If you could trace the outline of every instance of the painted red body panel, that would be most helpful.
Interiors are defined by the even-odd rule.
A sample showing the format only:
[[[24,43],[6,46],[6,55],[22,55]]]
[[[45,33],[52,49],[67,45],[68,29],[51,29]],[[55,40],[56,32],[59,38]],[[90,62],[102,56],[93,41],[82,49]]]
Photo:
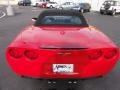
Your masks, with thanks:
[[[16,74],[23,76],[27,76],[37,78],[88,78],[92,77],[103,76],[109,73],[115,65],[118,60],[119,56],[119,50],[115,44],[106,36],[101,32],[95,28],[90,26],[91,27],[70,27],[64,26],[66,27],[60,26],[42,26],[38,27],[30,26],[26,28],[15,38],[15,39],[8,47],[6,53],[7,60],[10,66]],[[52,66],[54,64],[74,64],[74,73],[53,73]],[[36,60],[30,60],[24,56],[24,51],[26,51],[27,50],[33,50],[37,52],[39,56]],[[96,60],[90,60],[88,56],[88,53],[95,50],[100,50],[102,53],[101,57]],[[23,53],[22,57],[18,58],[13,58],[9,53],[9,49],[11,49],[12,48],[17,48]],[[116,54],[113,58],[107,59],[104,56],[111,49],[115,49],[116,50]],[[64,49],[44,49],[41,47],[70,47],[85,48],[83,49]],[[67,55],[59,55],[60,52],[65,53],[71,53]]]

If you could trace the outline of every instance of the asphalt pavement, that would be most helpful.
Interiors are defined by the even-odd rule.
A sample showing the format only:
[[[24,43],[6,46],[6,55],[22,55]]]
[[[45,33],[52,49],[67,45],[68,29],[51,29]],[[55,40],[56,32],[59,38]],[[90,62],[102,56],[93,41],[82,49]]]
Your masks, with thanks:
[[[0,13],[0,17],[3,15],[1,10]]]
[[[69,82],[69,80],[55,80],[54,79],[55,83],[51,83],[46,80],[42,80],[29,78],[22,78],[14,74],[10,67],[9,66],[6,61],[5,54],[5,49],[21,30],[22,29],[26,26],[32,24],[32,22],[31,18],[33,17],[37,17],[41,11],[45,10],[44,9],[29,7],[22,7],[14,6],[15,16],[5,16],[5,17],[0,19],[0,90],[120,90],[120,62],[118,62],[116,66],[112,71],[111,73],[106,76],[102,78],[93,78],[85,80],[82,80],[78,79],[74,81],[77,82],[72,84],[67,82]],[[90,24],[95,26],[98,28],[107,35],[120,47],[120,17],[119,15],[112,17],[114,16],[101,15],[97,12],[89,12],[91,13],[86,13],[84,14],[89,23]]]

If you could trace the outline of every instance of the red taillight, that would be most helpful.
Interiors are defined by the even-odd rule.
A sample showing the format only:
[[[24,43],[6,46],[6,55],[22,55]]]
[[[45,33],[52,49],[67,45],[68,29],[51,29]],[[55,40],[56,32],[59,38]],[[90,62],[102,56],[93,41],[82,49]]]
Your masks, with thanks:
[[[10,48],[8,52],[9,54],[9,55],[15,58],[21,58],[23,55],[23,51],[22,53],[21,49],[17,48],[11,48],[11,50]]]
[[[91,60],[95,60],[99,59],[102,55],[102,51],[100,50],[92,50],[88,52],[88,58]]]
[[[24,54],[28,59],[33,60],[37,59],[39,55],[35,50],[26,50],[24,53]]]
[[[106,59],[110,59],[114,57],[117,53],[117,50],[115,49],[109,49],[111,50],[107,50],[107,52],[105,52],[104,56]]]

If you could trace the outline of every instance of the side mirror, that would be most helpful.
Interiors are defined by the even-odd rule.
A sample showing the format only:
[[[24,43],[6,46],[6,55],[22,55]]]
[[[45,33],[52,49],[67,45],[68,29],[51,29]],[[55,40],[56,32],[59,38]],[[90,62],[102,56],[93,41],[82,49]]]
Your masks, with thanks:
[[[32,18],[32,20],[34,23],[37,19],[38,18]]]

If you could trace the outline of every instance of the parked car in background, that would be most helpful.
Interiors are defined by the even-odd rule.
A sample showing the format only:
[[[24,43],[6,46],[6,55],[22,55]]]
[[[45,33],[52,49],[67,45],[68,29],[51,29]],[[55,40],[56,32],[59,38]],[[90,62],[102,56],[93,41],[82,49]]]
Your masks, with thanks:
[[[32,6],[38,7],[42,7],[42,8],[46,7],[47,1],[43,0],[37,0],[33,2]]]
[[[39,3],[39,0],[34,0],[36,1],[33,1],[31,5],[35,7],[37,6],[37,3]]]
[[[19,0],[18,3],[19,6],[30,6],[31,4],[31,0]]]
[[[46,6],[48,8],[54,8],[59,4],[56,2],[48,2]]]
[[[87,11],[89,12],[91,8],[91,5],[88,3],[79,3],[79,4],[72,8],[72,10],[76,10],[82,12],[83,14],[86,10]]]
[[[42,3],[37,5],[39,6],[37,7],[46,8],[47,2],[40,2]]]
[[[120,1],[113,0],[111,1],[109,0],[108,2],[108,0],[104,2],[100,9],[100,13],[103,14],[108,14],[115,15],[116,13],[120,13]]]
[[[72,9],[76,4],[72,2],[66,2],[60,5],[58,5],[54,8],[61,9]]]

